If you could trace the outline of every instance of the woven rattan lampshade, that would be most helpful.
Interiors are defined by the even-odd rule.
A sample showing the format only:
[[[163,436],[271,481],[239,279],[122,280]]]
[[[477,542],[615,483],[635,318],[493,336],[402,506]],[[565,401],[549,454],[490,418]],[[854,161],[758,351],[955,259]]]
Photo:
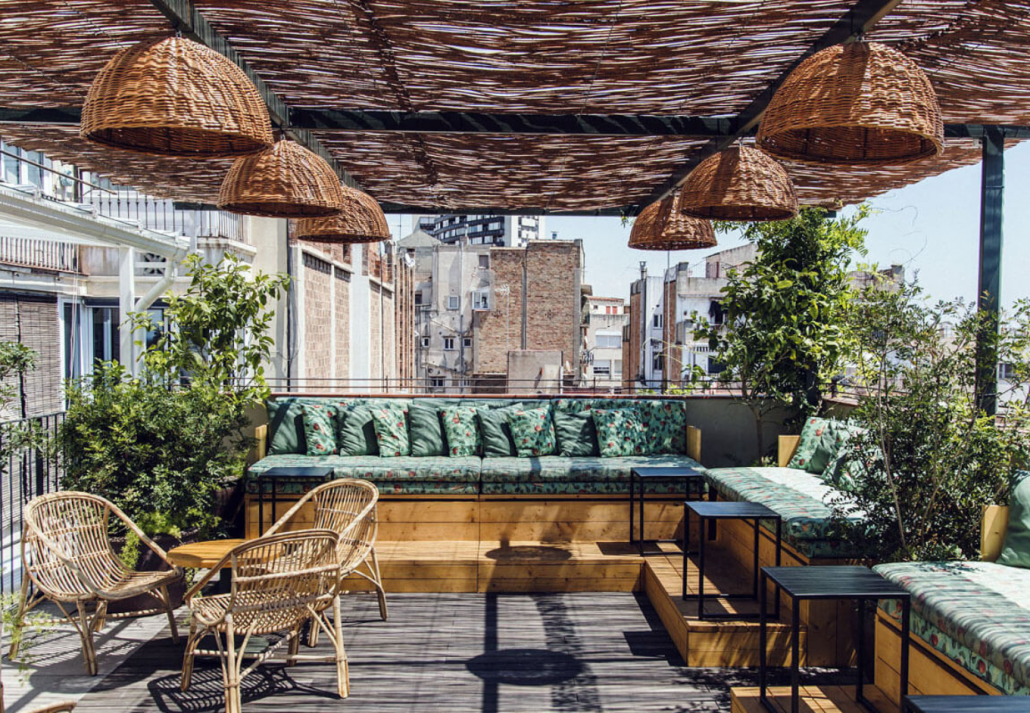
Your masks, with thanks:
[[[242,70],[224,56],[202,45],[179,36],[139,43],[120,52],[99,72],[91,86],[82,109],[80,133],[84,138],[104,145],[146,153],[199,158],[231,157],[254,153],[271,146],[274,142],[267,108],[256,88]]]
[[[645,250],[680,250],[710,248],[718,245],[710,222],[683,215],[679,208],[679,200],[680,192],[676,192],[672,195],[645,207],[637,217],[630,234],[629,248]]]
[[[338,243],[364,243],[379,242],[390,238],[390,231],[384,214],[377,201],[367,194],[347,186],[342,186],[344,197],[344,208],[338,215],[321,218],[308,218],[295,221],[294,234],[296,238]]]
[[[898,51],[880,43],[852,43],[832,46],[809,57],[793,71],[773,97],[761,121],[757,138],[758,146],[776,156],[796,161],[839,164],[878,165],[902,164],[941,154],[943,147],[943,124],[938,100],[929,79],[914,62]]]
[[[784,168],[773,159],[757,149],[734,145],[702,161],[689,175],[681,188],[679,205],[682,213],[696,218],[735,221],[764,221],[789,219],[797,214],[798,204],[794,187]]]
[[[271,148],[256,154],[238,158],[227,173],[219,192],[218,207],[231,212],[268,217],[291,218],[323,217],[339,214],[345,203],[341,182],[325,160],[293,141],[280,140]]]

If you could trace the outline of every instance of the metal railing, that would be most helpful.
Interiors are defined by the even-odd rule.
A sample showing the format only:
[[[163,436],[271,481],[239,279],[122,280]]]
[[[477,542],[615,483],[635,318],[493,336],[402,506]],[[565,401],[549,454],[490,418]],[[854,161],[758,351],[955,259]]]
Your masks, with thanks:
[[[0,444],[15,429],[31,429],[43,439],[40,447],[15,449],[0,465],[0,570],[0,594],[9,594],[18,591],[22,580],[21,549],[22,521],[25,505],[35,497],[57,490],[63,473],[61,460],[55,446],[57,431],[64,418],[64,413],[60,412],[30,418],[0,423]]]
[[[79,248],[76,244],[14,237],[0,236],[0,263],[28,268],[59,272],[80,273]]]
[[[88,201],[102,216],[138,223],[141,228],[181,235],[191,235],[195,225],[197,238],[221,238],[249,244],[249,237],[242,216],[218,210],[196,210],[176,208],[172,200],[160,199],[124,189],[113,192],[91,192]]]

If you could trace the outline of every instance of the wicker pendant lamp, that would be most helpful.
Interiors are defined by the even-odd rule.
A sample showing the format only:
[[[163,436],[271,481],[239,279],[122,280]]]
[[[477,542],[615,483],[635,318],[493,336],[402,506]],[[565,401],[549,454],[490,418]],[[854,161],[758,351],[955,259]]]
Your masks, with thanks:
[[[680,212],[679,203],[680,192],[676,192],[662,200],[654,202],[643,209],[634,222],[629,241],[629,248],[645,250],[683,250],[715,247],[717,243],[711,223],[707,220],[701,220],[684,215]]]
[[[80,135],[94,143],[151,154],[203,158],[232,157],[250,154],[272,146],[274,141],[266,105],[251,81],[237,65],[213,50],[184,38],[174,37],[146,41],[122,50],[99,72],[90,88],[82,109]]]
[[[766,221],[790,219],[798,213],[798,203],[794,187],[784,168],[770,157],[757,149],[741,146],[733,146],[705,159],[688,176],[681,188],[679,208],[683,214],[696,218],[735,221]]]
[[[943,126],[940,107],[932,85],[923,71],[902,53],[883,44],[856,42],[827,48],[806,59],[793,71],[774,95],[761,121],[757,137],[758,147],[783,159],[813,163],[848,164],[873,166],[902,164],[941,154],[943,150]]]
[[[218,207],[227,211],[250,215],[284,218],[324,217],[338,214],[342,209],[345,201],[341,183],[333,170],[325,160],[293,141],[281,139],[271,148],[256,154],[238,158],[227,173],[219,192]]]
[[[296,238],[344,244],[381,242],[391,237],[386,218],[377,201],[367,194],[347,186],[342,186],[344,196],[343,209],[338,215],[320,218],[308,218],[295,221],[294,234]]]

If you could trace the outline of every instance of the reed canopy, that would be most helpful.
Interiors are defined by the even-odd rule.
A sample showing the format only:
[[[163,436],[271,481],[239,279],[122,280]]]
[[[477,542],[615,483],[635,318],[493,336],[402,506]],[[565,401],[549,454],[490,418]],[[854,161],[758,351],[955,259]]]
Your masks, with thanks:
[[[247,155],[271,147],[274,141],[266,105],[253,83],[236,64],[212,49],[184,38],[174,36],[137,43],[119,52],[100,70],[89,89],[81,111],[80,136],[97,144],[149,154],[195,158],[220,158]]]
[[[874,166],[903,164],[937,156],[943,152],[944,128],[938,99],[929,79],[916,63],[897,50],[880,43],[855,42],[827,48],[806,59],[787,78],[774,95],[761,121],[757,138],[758,147],[778,157],[800,162]]]

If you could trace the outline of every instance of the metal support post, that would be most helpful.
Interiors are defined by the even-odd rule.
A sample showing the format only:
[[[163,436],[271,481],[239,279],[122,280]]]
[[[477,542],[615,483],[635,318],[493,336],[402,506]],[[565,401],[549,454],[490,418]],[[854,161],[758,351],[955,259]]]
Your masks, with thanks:
[[[989,127],[984,132],[983,141],[978,299],[978,307],[985,320],[977,337],[977,368],[976,393],[978,406],[989,415],[994,415],[997,407],[997,352],[994,345],[998,332],[998,313],[1000,306],[1003,201],[1004,187],[1004,131],[999,127]]]

